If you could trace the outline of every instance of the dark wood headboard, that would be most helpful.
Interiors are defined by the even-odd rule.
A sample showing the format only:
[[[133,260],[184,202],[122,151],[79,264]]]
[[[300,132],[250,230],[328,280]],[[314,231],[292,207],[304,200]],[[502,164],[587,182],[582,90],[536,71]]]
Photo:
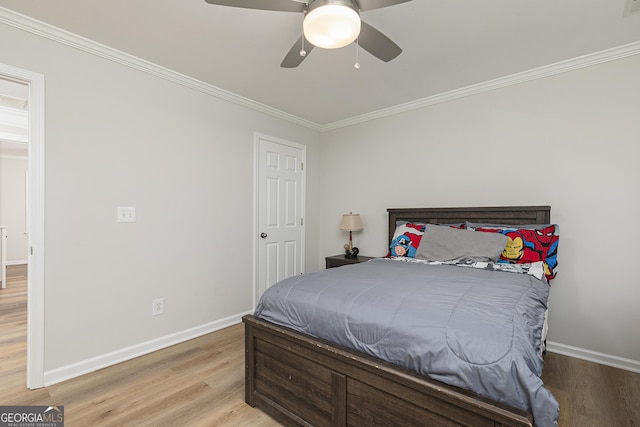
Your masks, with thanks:
[[[478,207],[430,208],[388,208],[389,225],[388,230],[390,243],[393,239],[393,235],[396,227],[396,221],[402,220],[435,224],[453,224],[468,221],[484,223],[516,225],[529,224],[550,224],[550,206],[517,206],[513,207]]]

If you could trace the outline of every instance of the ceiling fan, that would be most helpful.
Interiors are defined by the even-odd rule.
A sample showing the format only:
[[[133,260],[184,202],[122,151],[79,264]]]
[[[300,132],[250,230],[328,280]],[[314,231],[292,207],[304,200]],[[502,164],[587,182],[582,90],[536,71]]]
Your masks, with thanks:
[[[303,33],[286,55],[281,64],[282,68],[294,68],[301,64],[307,55],[315,47],[331,49],[345,46],[357,40],[358,44],[367,51],[384,62],[388,62],[395,58],[402,52],[401,48],[385,35],[360,19],[360,12],[382,8],[406,2],[410,0],[258,0],[204,0],[210,4],[252,9],[304,13]]]

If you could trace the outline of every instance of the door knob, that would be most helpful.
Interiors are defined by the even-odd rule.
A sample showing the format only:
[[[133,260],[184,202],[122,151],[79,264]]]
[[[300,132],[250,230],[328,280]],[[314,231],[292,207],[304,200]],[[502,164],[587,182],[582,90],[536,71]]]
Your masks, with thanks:
[[[260,234],[260,237],[264,239],[265,238],[267,237],[267,234],[263,232],[263,233]]]

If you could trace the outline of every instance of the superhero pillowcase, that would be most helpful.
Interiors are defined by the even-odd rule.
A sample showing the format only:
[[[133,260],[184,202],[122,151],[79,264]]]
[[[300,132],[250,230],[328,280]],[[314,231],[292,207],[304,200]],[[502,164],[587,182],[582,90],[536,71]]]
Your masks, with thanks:
[[[508,237],[507,244],[498,261],[500,263],[515,263],[519,264],[543,261],[547,280],[551,280],[557,275],[557,254],[559,239],[559,227],[555,224],[541,226],[540,228],[504,228],[484,227],[476,228],[476,231],[485,232],[495,232],[503,234]]]
[[[397,221],[393,239],[390,245],[387,256],[400,257],[415,258],[416,252],[425,231],[426,223],[412,223],[404,221]],[[457,229],[465,229],[465,223],[459,223],[457,224],[443,224],[449,227]]]
[[[424,233],[425,228],[425,224],[421,223],[401,223],[397,223],[393,238],[391,242],[387,256],[402,257],[407,257],[414,258],[418,246]]]

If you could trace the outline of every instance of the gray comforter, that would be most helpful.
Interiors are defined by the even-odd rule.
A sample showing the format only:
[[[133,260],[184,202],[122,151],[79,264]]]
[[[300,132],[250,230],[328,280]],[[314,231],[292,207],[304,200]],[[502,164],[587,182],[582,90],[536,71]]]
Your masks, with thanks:
[[[557,426],[559,405],[540,379],[543,363],[540,353],[541,336],[549,289],[546,283],[526,274],[485,270],[447,265],[430,265],[375,259],[369,262],[292,277],[270,287],[261,298],[255,312],[257,317],[339,344],[413,370],[445,383],[467,389],[500,402],[532,412],[537,427]]]

